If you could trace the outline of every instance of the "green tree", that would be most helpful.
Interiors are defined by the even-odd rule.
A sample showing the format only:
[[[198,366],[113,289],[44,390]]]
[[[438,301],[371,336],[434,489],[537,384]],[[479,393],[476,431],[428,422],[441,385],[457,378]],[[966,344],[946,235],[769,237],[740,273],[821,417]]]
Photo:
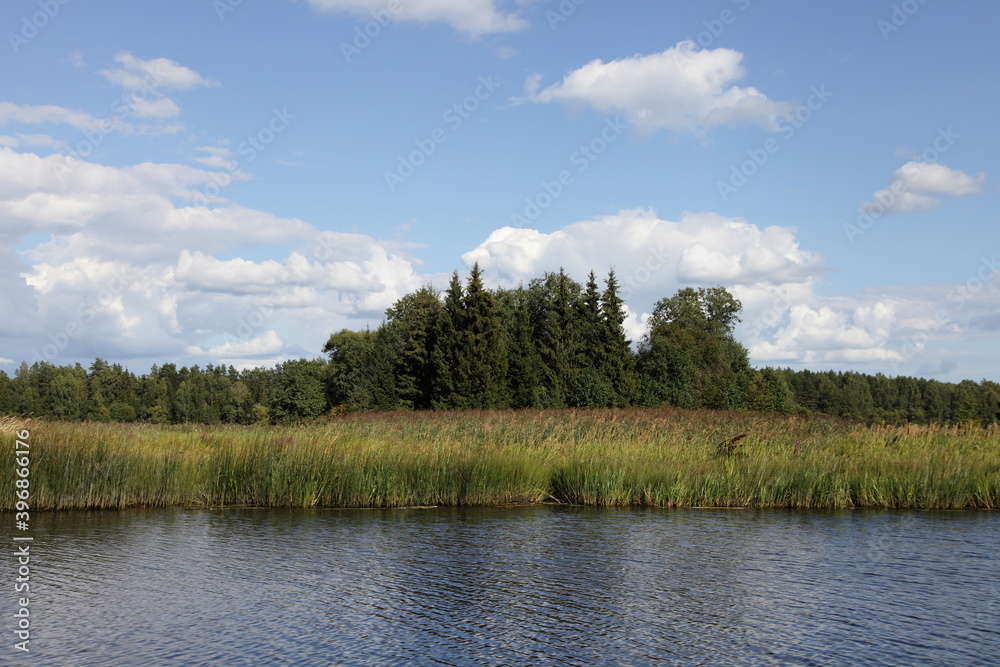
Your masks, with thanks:
[[[601,340],[604,351],[603,358],[603,375],[608,378],[616,394],[614,405],[622,407],[634,404],[638,400],[639,380],[636,371],[636,357],[631,348],[631,342],[628,338],[623,326],[626,318],[624,302],[619,295],[620,286],[617,280],[613,269],[611,269],[605,282],[605,290],[601,296],[600,305],[602,327],[601,332]]]
[[[460,332],[460,351],[464,358],[461,363],[467,369],[465,378],[466,384],[462,389],[469,407],[487,409],[507,408],[510,401],[507,389],[507,352],[499,310],[492,295],[484,287],[480,269],[477,262],[472,268],[463,299],[464,320]]]
[[[584,365],[581,361],[581,346],[577,304],[580,300],[581,286],[567,276],[561,267],[557,274],[546,273],[543,279],[533,280],[529,286],[535,323],[536,338],[545,373],[545,407],[560,408],[570,404],[570,394],[577,374]]]
[[[746,350],[732,336],[742,305],[726,290],[720,286],[711,288],[684,288],[671,297],[658,302],[649,320],[647,333],[640,347],[640,368],[643,374],[644,403],[651,404],[666,396],[668,401],[679,400],[682,407],[721,409],[738,409],[743,407],[752,374]]]
[[[291,423],[300,419],[317,417],[327,409],[326,390],[324,386],[324,378],[326,363],[321,359],[313,360],[299,359],[286,361],[278,365],[274,377],[274,388],[271,396],[272,402],[271,408],[275,419],[278,423]]]
[[[386,311],[387,321],[397,328],[400,338],[400,350],[394,367],[398,394],[401,405],[407,409],[428,409],[432,405],[434,371],[432,352],[435,344],[434,333],[437,320],[442,308],[441,302],[434,288],[426,286],[402,298]]]
[[[505,346],[508,352],[507,377],[506,381],[510,397],[510,406],[516,408],[539,407],[544,406],[544,372],[543,363],[535,341],[534,329],[532,325],[527,291],[522,287],[512,290],[499,290],[495,296],[504,326],[505,338]]]

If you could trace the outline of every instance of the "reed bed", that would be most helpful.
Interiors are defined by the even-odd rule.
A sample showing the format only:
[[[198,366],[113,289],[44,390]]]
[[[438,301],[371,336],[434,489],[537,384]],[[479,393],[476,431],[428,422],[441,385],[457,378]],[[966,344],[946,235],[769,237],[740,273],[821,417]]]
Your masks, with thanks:
[[[141,506],[230,506],[372,508],[548,502],[600,506],[805,508],[997,509],[1000,504],[1000,429],[975,426],[867,427],[834,419],[661,409],[651,410],[537,411],[357,414],[295,427],[215,427],[0,421],[0,439],[13,454],[15,431],[30,428],[31,509],[102,509]],[[14,508],[14,462],[0,473],[0,510]]]

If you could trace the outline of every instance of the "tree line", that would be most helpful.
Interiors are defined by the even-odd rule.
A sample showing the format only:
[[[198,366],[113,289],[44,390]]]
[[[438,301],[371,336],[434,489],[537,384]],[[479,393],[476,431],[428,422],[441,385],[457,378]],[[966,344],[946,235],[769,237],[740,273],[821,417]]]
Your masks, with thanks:
[[[487,290],[477,264],[463,285],[456,271],[443,295],[428,286],[406,295],[386,311],[386,318],[375,330],[345,330],[332,334],[324,347],[327,358],[288,360],[274,367],[238,371],[231,366],[181,367],[166,363],[141,376],[98,358],[87,370],[80,365],[58,367],[46,362],[21,365],[13,378],[0,371],[0,414],[71,420],[172,423],[289,423],[338,411],[647,407],[669,405],[687,408],[828,414],[879,423],[995,423],[1000,417],[1000,384],[966,381],[956,384],[904,377],[752,368],[746,350],[733,336],[742,306],[724,287],[687,288],[657,302],[642,338],[634,348],[624,331],[625,312],[618,281],[612,269],[600,286],[593,271],[582,285],[559,269],[516,288]]]

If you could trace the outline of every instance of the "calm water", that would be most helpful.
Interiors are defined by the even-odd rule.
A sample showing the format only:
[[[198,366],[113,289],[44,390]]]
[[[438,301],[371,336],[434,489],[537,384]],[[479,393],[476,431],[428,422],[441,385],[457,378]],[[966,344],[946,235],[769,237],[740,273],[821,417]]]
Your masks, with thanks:
[[[807,513],[704,510],[660,511],[521,507],[379,511],[171,510],[36,515],[34,519],[32,637],[30,656],[15,655],[9,621],[0,663],[43,665],[643,665],[647,664],[874,665],[1000,665],[1000,515],[984,513]],[[4,601],[13,612],[13,594]]]

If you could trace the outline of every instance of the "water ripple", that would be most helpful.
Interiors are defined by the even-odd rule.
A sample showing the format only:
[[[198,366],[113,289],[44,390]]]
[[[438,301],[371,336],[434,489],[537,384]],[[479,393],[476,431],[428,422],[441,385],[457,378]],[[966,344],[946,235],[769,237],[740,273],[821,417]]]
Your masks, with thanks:
[[[1000,570],[995,553],[998,515],[967,513],[812,513],[705,510],[668,511],[525,507],[380,511],[178,510],[53,514],[41,519],[35,542],[32,662],[37,665],[622,665],[671,664],[804,665],[994,664],[1000,661]]]

